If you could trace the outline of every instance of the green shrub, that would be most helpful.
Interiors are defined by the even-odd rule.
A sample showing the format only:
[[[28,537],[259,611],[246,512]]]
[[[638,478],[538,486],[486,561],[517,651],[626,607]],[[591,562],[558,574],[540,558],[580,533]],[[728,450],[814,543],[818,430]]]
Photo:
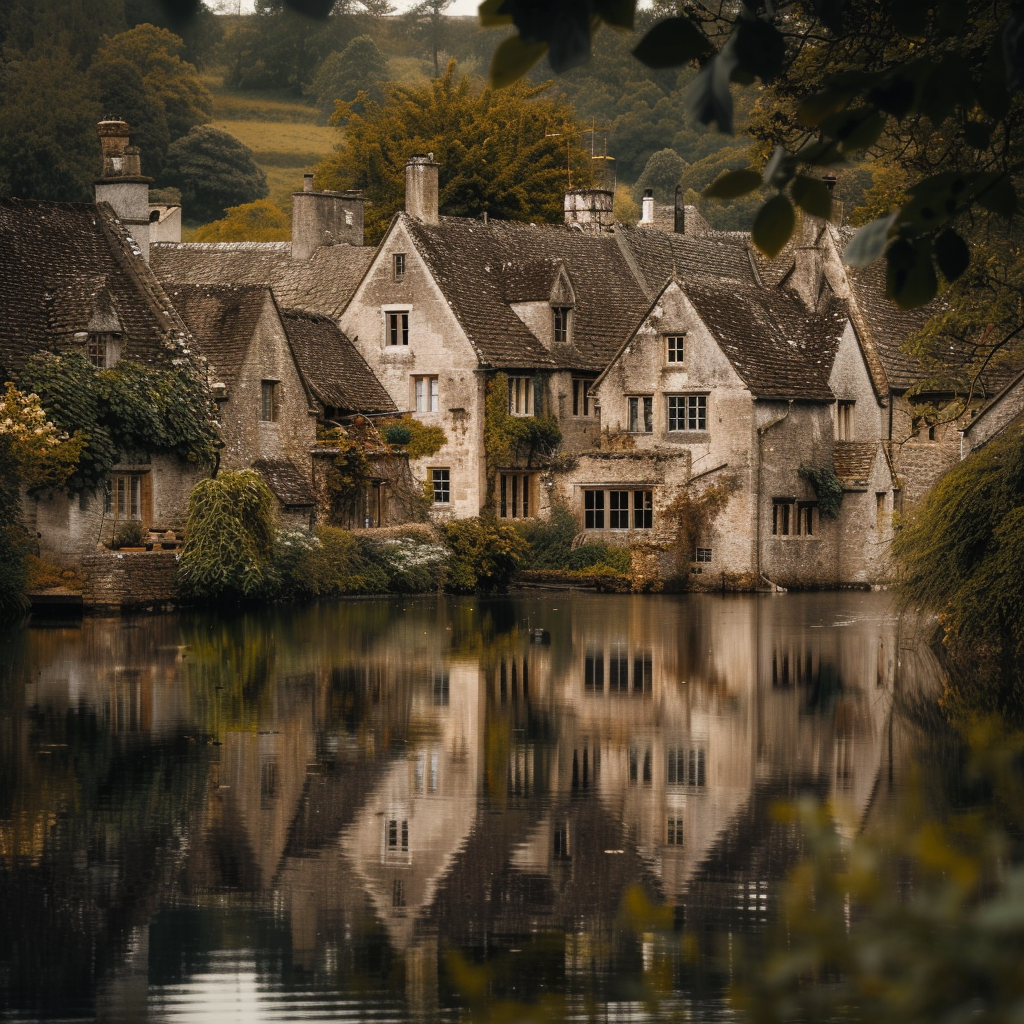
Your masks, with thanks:
[[[396,446],[401,446],[408,445],[412,437],[412,431],[406,426],[398,424],[389,425],[385,430],[385,439],[389,445]]]
[[[533,570],[567,570],[578,571],[597,566],[606,566],[618,573],[626,575],[630,573],[632,557],[628,547],[613,546],[603,543],[588,543],[573,549],[573,541],[579,531],[575,517],[563,506],[556,506],[548,520],[527,521],[517,525],[516,530],[530,544],[522,560],[522,568]]]
[[[321,526],[314,535],[301,532],[280,533],[276,539],[274,563],[280,582],[279,596],[290,598],[334,597],[357,594],[380,594],[390,590],[388,574],[378,562],[368,555],[364,547],[352,533],[335,527]]]
[[[149,532],[141,521],[130,520],[122,524],[113,540],[112,546],[116,549],[124,547],[136,547],[143,546],[148,542]]]
[[[378,564],[387,575],[389,591],[395,593],[424,593],[438,590],[444,586],[448,576],[449,553],[445,546],[418,533],[411,532],[406,535],[384,539],[360,537],[366,557]]]
[[[245,470],[238,472],[222,472],[216,478],[199,481],[190,497],[184,544],[178,574],[179,589],[183,597],[203,601],[229,596],[252,598],[268,596],[277,590],[279,583],[273,560],[274,539],[273,498],[267,485],[255,470]]]
[[[450,553],[447,589],[461,593],[477,591],[491,592],[507,590],[528,548],[527,543],[514,528],[499,525],[489,520],[476,518],[456,521],[443,525],[442,534]]]

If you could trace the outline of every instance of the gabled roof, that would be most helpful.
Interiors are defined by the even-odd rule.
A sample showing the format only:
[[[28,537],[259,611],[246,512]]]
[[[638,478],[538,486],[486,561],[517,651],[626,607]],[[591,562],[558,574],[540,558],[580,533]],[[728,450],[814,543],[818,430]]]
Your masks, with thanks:
[[[284,506],[295,508],[311,506],[315,504],[315,496],[307,479],[289,459],[260,459],[253,462],[252,468],[263,476],[273,493]]]
[[[170,297],[194,336],[199,351],[209,362],[211,380],[226,384],[230,393],[236,381],[255,331],[260,316],[270,295],[269,289],[262,285],[224,286],[194,285],[172,288]]]
[[[398,220],[403,223],[483,364],[503,369],[561,367],[600,371],[614,354],[622,341],[642,317],[649,303],[612,233],[592,233],[556,226],[442,217],[437,225],[427,225],[402,213]],[[506,297],[506,267],[511,264],[538,268],[560,259],[569,273],[576,297],[572,330],[573,343],[551,351],[539,341],[513,311]],[[536,294],[536,280],[530,285]]]
[[[375,248],[340,245],[319,247],[308,260],[292,259],[290,242],[267,243],[238,242],[234,243],[157,243],[150,246],[152,265],[158,277],[169,287],[178,285],[262,285],[271,287],[281,305],[337,318],[347,305],[375,255]]]
[[[384,412],[397,411],[395,404],[353,344],[331,318],[281,308],[280,313],[287,337],[304,382],[315,398],[325,407],[353,412]]]
[[[156,278],[142,259],[136,246],[108,204],[81,204],[2,199],[0,203],[0,368],[16,374],[28,358],[40,350],[62,348],[80,331],[116,328],[122,333],[122,358],[151,364],[189,358],[187,329]]]

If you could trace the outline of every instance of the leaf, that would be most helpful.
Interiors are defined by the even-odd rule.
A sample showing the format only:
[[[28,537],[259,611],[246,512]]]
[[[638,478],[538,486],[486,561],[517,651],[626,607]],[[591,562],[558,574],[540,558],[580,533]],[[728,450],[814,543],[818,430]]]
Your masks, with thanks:
[[[782,67],[785,56],[785,42],[780,32],[770,23],[758,18],[746,17],[739,20],[729,42],[735,40],[734,45],[737,61],[736,70],[754,75],[765,82],[770,82],[777,76]]]
[[[877,141],[884,127],[886,116],[875,110],[848,126],[846,130],[839,136],[843,153],[848,153],[855,150],[869,148]]]
[[[1017,210],[1017,194],[1012,181],[1008,175],[1000,175],[992,184],[979,192],[975,201],[984,208],[1007,219],[1013,217]]]
[[[596,6],[597,12],[606,24],[615,27],[630,30],[634,28],[636,0],[601,0]]]
[[[651,68],[663,68],[679,66],[709,54],[713,48],[704,34],[688,17],[673,17],[655,24],[633,50],[634,57]]]
[[[935,258],[940,270],[945,278],[951,282],[960,277],[968,268],[971,256],[969,248],[962,238],[953,230],[947,227],[935,240],[933,247]]]
[[[831,31],[837,33],[841,31],[843,26],[843,9],[845,5],[845,0],[815,0],[815,10],[821,23]]]
[[[973,106],[974,92],[971,82],[970,71],[962,57],[955,54],[947,54],[929,72],[921,92],[918,107],[932,122],[936,126],[952,114],[955,108],[959,105],[967,109]]]
[[[525,43],[520,36],[513,36],[504,40],[495,50],[490,67],[490,81],[495,88],[503,88],[512,84],[532,68],[544,55],[548,50],[548,44],[544,42]]]
[[[770,258],[775,258],[791,236],[795,223],[795,213],[788,198],[781,194],[775,196],[762,206],[755,218],[751,234],[752,240],[759,250]]]
[[[899,32],[905,36],[920,37],[925,31],[927,23],[927,5],[926,0],[888,0],[890,16],[894,25]]]
[[[735,37],[731,36],[722,49],[705,64],[687,90],[686,101],[689,115],[705,126],[715,122],[720,132],[731,134],[733,127],[733,105],[729,86],[732,73],[736,65],[736,57],[732,43]]]
[[[749,194],[762,186],[763,182],[762,175],[752,168],[745,168],[740,170],[724,172],[704,190],[703,197],[711,199],[726,200]]]
[[[894,301],[901,309],[908,309],[927,304],[937,293],[938,283],[931,257],[931,246],[928,238],[920,238],[913,242],[900,238],[887,249],[887,282],[886,297]]]
[[[992,127],[981,121],[966,121],[963,126],[962,130],[964,138],[968,145],[977,150],[982,150],[988,148],[991,138]]]
[[[860,268],[866,267],[883,255],[889,240],[889,234],[896,220],[898,211],[878,218],[858,230],[846,247],[843,256],[843,261],[850,266]]]
[[[832,196],[830,190],[823,180],[803,175],[797,175],[793,181],[790,189],[793,200],[801,209],[813,216],[827,220],[831,216],[832,204]]]
[[[775,149],[765,168],[763,175],[764,182],[780,190],[784,189],[795,174],[797,161],[795,157],[787,152],[783,146],[779,145]]]
[[[1024,85],[1024,13],[1017,9],[1007,21],[1002,34],[1002,50],[1008,90],[1012,93],[1019,91]]]
[[[478,7],[478,14],[481,27],[496,27],[511,24],[512,20],[511,14],[501,11],[506,0],[484,0]]]

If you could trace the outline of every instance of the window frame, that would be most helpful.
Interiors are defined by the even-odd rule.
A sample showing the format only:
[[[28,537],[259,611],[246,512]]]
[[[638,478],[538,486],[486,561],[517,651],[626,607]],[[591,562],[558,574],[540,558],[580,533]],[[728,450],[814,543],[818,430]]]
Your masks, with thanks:
[[[583,530],[611,530],[618,533],[654,530],[654,488],[625,484],[620,485],[586,486],[581,488],[583,492]]]
[[[125,471],[113,471],[108,476],[104,490],[104,515],[112,517],[114,522],[143,521],[143,479],[147,474],[141,472]]]
[[[419,374],[412,376],[413,407],[416,413],[439,413],[439,378],[437,374]],[[421,384],[423,392],[422,397],[420,393]],[[421,396],[423,401],[423,406],[421,409]]]
[[[653,394],[627,395],[627,433],[653,433]]]
[[[855,440],[855,400],[837,400],[836,407],[836,440],[844,442]]]
[[[772,516],[771,533],[772,537],[787,538],[818,539],[820,526],[820,503],[815,500],[800,500],[790,497],[777,497],[772,499]]]
[[[383,308],[384,344],[385,350],[394,351],[406,351],[410,348],[411,322],[411,307],[405,306],[388,306]]]
[[[665,360],[667,364],[675,365],[679,365],[685,362],[686,344],[686,333],[668,334],[664,335],[666,347],[665,350]]]
[[[433,495],[433,505],[437,507],[449,507],[451,503],[451,478],[450,467],[431,467],[429,471]],[[439,495],[447,495],[443,498],[439,498]]]
[[[393,255],[392,265],[393,277],[394,282],[401,282],[404,278],[407,271],[407,254],[404,252],[395,252]]]
[[[515,470],[499,471],[497,503],[499,519],[520,520],[533,518],[530,507],[535,504],[535,496],[534,492],[536,473]]]
[[[666,432],[677,434],[687,434],[708,433],[708,392],[685,392],[666,395]],[[673,407],[678,403],[682,403],[681,410]],[[691,426],[691,421],[697,425]]]
[[[261,381],[260,400],[260,423],[275,423],[279,422],[280,406],[280,380],[265,379]]]
[[[693,561],[696,563],[707,564],[712,562],[713,558],[713,547],[695,546],[695,553]]]
[[[572,417],[577,418],[593,418],[592,408],[595,403],[594,397],[591,392],[591,387],[595,381],[590,378],[572,377]],[[583,410],[579,412],[581,405]]]
[[[571,336],[572,307],[563,305],[552,305],[552,319],[553,339],[556,344],[568,344]]]
[[[95,331],[87,333],[85,341],[85,351],[86,359],[94,369],[108,369],[114,367],[119,360],[121,335],[117,332]]]
[[[529,417],[535,415],[535,379],[534,375],[507,375],[509,404],[509,415],[517,417]]]

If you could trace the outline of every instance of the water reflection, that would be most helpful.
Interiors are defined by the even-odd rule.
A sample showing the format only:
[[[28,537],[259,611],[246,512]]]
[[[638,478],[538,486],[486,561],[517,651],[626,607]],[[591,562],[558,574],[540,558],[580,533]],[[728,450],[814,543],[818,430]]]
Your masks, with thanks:
[[[643,1002],[657,980],[664,1011],[721,1015],[729,968],[717,939],[760,930],[773,910],[774,888],[800,850],[800,836],[769,813],[774,800],[808,790],[833,801],[839,827],[852,835],[893,784],[892,695],[907,674],[897,621],[884,594],[790,595],[781,598],[645,597],[558,594],[496,601],[425,599],[369,602],[221,619],[170,616],[133,621],[89,620],[75,627],[26,630],[4,638],[0,652],[0,908],[9,925],[0,938],[0,1007],[15,1017],[98,1015],[105,1019],[303,1019],[315,1016],[456,1019],[467,1003],[466,965],[487,963],[487,998],[527,1001],[556,997],[568,1017],[603,1004],[605,1013],[647,1019],[656,1012]],[[683,957],[672,926],[694,936],[699,957]],[[669,927],[659,929],[627,910],[638,900]],[[549,631],[550,643],[533,642],[537,628]]]

